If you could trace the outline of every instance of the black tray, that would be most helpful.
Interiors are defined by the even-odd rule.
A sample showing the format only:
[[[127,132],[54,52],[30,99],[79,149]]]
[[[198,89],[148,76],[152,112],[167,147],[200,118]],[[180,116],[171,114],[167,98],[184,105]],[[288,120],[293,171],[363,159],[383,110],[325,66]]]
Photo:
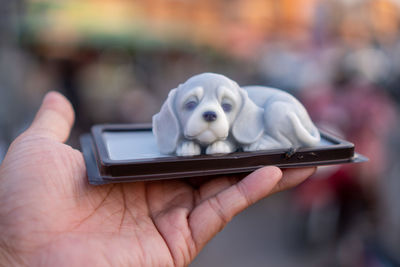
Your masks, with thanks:
[[[354,145],[348,141],[342,140],[321,130],[321,142],[319,146],[311,148],[301,148],[296,151],[279,149],[251,152],[237,152],[220,155],[203,155],[187,157],[159,154],[155,139],[152,133],[150,125],[126,124],[93,125],[91,133],[82,135],[80,141],[86,164],[89,182],[93,184],[99,184],[180,178],[239,173],[247,173],[267,165],[272,165],[286,168],[363,162],[369,159],[354,152]]]

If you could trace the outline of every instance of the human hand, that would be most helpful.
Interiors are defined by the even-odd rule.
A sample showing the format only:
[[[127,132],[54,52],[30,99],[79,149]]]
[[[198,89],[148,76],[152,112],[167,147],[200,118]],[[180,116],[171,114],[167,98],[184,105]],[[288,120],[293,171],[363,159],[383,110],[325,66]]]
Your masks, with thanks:
[[[209,240],[219,232],[235,215],[255,202],[275,192],[289,188],[303,181],[314,172],[315,168],[294,169],[283,171],[275,167],[264,167],[241,179],[237,177],[218,177],[195,187],[184,180],[154,181],[92,186],[87,183],[86,170],[82,153],[62,143],[68,138],[74,118],[73,110],[69,102],[61,95],[53,92],[47,95],[31,127],[13,142],[0,168],[0,265],[97,266],[184,266],[191,262]]]

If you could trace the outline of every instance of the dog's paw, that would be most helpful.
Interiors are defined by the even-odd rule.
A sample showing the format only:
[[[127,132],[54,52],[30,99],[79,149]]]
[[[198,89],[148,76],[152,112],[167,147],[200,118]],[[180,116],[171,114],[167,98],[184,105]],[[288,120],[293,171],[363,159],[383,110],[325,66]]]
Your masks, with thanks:
[[[223,153],[224,154],[233,152],[233,147],[230,143],[222,141],[217,141],[207,147],[206,152],[206,154],[219,154]]]
[[[176,153],[179,156],[192,156],[201,154],[201,149],[199,145],[194,142],[190,141],[186,141],[188,142],[184,142],[179,146],[178,147]]]

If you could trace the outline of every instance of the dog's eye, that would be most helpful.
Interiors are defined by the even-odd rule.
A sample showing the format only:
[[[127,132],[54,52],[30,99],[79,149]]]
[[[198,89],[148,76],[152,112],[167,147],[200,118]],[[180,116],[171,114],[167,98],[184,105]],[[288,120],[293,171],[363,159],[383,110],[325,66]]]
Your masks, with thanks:
[[[192,101],[187,101],[189,102],[185,103],[185,109],[189,110],[193,110],[197,105],[198,104],[197,101],[193,100],[190,100]]]
[[[222,105],[221,105],[223,110],[226,112],[230,112],[232,109],[232,105],[228,103],[222,103]]]

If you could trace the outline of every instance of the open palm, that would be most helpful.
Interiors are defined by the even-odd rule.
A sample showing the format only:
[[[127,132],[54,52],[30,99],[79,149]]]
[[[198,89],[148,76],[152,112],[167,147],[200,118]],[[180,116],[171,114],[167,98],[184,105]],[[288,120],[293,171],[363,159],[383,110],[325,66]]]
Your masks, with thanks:
[[[206,243],[228,223],[233,216],[258,200],[270,194],[293,186],[301,182],[314,172],[314,168],[288,170],[283,172],[275,167],[265,167],[256,171],[242,179],[238,177],[219,177],[206,181],[200,185],[194,186],[185,180],[175,180],[92,186],[87,183],[85,164],[81,153],[63,143],[68,137],[74,118],[72,107],[64,97],[56,93],[50,93],[46,97],[31,127],[13,142],[0,168],[0,263],[25,265],[72,266],[181,266],[188,265],[200,251]]]

